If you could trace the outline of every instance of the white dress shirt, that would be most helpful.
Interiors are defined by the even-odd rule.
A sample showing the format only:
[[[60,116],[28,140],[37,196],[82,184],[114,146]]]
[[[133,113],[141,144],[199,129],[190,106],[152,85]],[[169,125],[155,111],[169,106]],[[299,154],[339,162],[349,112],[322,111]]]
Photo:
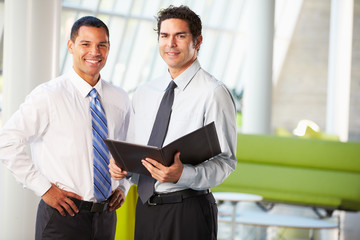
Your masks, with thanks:
[[[229,174],[235,169],[237,161],[235,156],[236,146],[236,109],[231,95],[223,83],[217,80],[212,76],[201,68],[197,59],[193,64],[174,80],[177,85],[174,91],[174,100],[167,134],[163,146],[164,146],[182,136],[208,124],[214,121],[216,128],[222,152],[219,156],[214,157],[203,163],[196,166],[184,164],[183,171],[181,177],[177,183],[161,183],[157,181],[155,185],[155,191],[165,193],[191,188],[197,190],[207,189],[222,183]],[[169,83],[172,79],[168,71],[164,76],[152,81],[137,89],[133,96],[132,103],[132,112],[127,141],[146,145],[149,139],[158,109],[163,95]],[[132,182],[137,183],[138,175],[133,173]]]
[[[41,196],[48,191],[52,183],[56,184],[59,188],[76,193],[88,201],[95,201],[93,187],[93,163],[92,130],[89,92],[93,87],[76,74],[74,70],[71,71],[57,78],[38,86],[27,96],[25,101],[4,126],[0,133],[0,159],[14,175],[16,179],[26,187],[34,191],[36,195]],[[101,103],[105,110],[108,126],[108,136],[113,139],[124,140],[128,127],[130,111],[130,104],[127,93],[121,89],[111,85],[101,78],[94,88],[98,91]],[[126,193],[130,185],[127,180],[117,181],[112,180],[112,188],[120,187]],[[26,148],[29,144],[31,148],[31,156],[27,155]]]

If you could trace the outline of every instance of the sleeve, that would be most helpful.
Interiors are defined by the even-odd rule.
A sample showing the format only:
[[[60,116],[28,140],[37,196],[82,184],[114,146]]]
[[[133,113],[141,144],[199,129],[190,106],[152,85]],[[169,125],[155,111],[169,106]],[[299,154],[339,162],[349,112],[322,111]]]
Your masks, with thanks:
[[[237,133],[236,122],[236,108],[231,94],[224,85],[220,85],[215,90],[212,97],[208,99],[205,109],[205,124],[211,123],[214,120],[217,131],[222,153],[212,158],[207,161],[196,166],[185,164],[183,166],[183,172],[177,184],[178,185],[198,190],[207,189],[218,185],[224,181],[235,168],[237,163],[236,156],[236,137]]]
[[[125,178],[121,180],[118,180],[118,184],[119,182],[118,188],[122,190],[125,194],[125,196],[126,196],[132,184],[128,179]]]
[[[130,121],[131,111],[132,108],[131,107],[129,99],[126,100],[129,102],[125,117],[123,126],[124,130],[125,131],[121,131],[124,133],[124,136],[121,136],[117,139],[122,140],[126,140],[126,135],[128,134]],[[126,196],[132,184],[132,183],[129,178],[125,178],[121,180],[117,180],[118,186],[125,194],[125,196]]]
[[[49,122],[49,114],[48,99],[46,94],[37,88],[29,95],[27,97],[25,101],[20,107],[11,117],[0,131],[0,159],[3,163],[20,183],[25,187],[35,192],[36,195],[41,196],[51,187],[51,184],[46,177],[42,175],[35,165],[28,153],[30,144],[39,140],[44,132],[45,132]]]

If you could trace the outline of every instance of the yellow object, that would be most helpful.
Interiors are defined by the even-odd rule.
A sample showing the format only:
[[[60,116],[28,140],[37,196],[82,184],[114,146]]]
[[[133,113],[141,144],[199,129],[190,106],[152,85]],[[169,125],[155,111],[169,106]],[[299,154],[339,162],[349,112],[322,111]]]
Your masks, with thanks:
[[[278,127],[278,129],[277,127],[275,131],[276,135],[277,136],[288,137],[292,137],[292,135],[288,130],[284,128]]]
[[[335,141],[339,141],[339,137],[335,135],[326,133],[321,131],[320,130],[319,126],[314,122],[310,120],[300,120],[296,128],[296,129],[293,130],[293,134],[301,138],[312,138],[328,140]]]
[[[127,194],[125,202],[117,211],[117,225],[115,237],[115,240],[133,240],[134,238],[135,220],[135,214],[137,199],[138,198],[137,189],[136,185],[132,185]]]

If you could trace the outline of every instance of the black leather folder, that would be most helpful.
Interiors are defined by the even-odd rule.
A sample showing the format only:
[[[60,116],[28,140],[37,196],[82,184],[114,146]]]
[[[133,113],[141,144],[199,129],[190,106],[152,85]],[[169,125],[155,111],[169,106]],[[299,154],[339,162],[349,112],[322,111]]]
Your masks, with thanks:
[[[110,139],[104,139],[104,140],[117,164],[121,169],[130,172],[142,174],[150,176],[150,174],[144,166],[142,165],[141,160],[147,158],[151,158],[166,166],[170,166],[173,162],[174,156],[177,152],[180,152],[180,159],[182,163],[196,165],[205,161],[221,153],[221,150],[214,122],[181,137],[161,148],[151,146],[135,144],[123,141],[118,141]]]

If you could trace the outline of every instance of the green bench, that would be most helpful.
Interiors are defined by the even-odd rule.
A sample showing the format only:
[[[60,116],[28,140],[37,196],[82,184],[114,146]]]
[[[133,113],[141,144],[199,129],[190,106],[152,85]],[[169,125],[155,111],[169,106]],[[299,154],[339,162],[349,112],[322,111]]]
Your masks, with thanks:
[[[324,208],[331,212],[336,209],[350,211],[360,211],[360,142],[340,142],[323,140],[273,136],[269,135],[238,134],[237,155],[238,163],[235,171],[219,186],[212,188],[213,192],[239,192],[257,194],[263,196],[264,201],[276,203],[284,203],[311,206],[315,208]]]

